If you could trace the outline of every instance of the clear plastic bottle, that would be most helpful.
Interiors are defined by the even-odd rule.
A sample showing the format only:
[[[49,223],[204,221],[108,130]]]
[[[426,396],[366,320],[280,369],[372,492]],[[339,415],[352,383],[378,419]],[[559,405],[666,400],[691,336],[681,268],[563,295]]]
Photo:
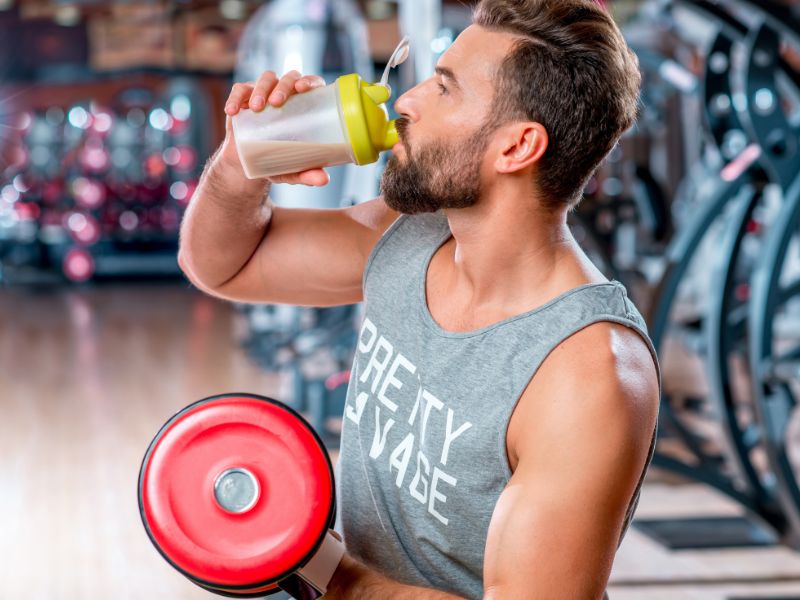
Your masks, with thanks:
[[[245,174],[250,179],[304,171],[310,169],[347,163],[368,164],[376,161],[380,152],[391,149],[399,140],[394,121],[389,119],[385,105],[392,93],[387,81],[389,70],[403,62],[408,55],[408,38],[405,37],[394,51],[380,82],[375,84],[367,83],[354,73],[338,77],[334,83],[302,93],[291,95],[281,107],[267,105],[262,111],[240,110],[232,119],[234,137]]]
[[[376,161],[380,152],[390,149],[398,141],[394,121],[390,121],[384,103],[389,98],[390,90],[379,84],[372,85],[365,82],[356,74],[349,74],[338,78],[333,84],[290,96],[281,107],[268,106],[261,111],[242,110],[232,118],[234,137],[245,174],[249,179],[303,171],[308,169],[347,163],[366,164]]]

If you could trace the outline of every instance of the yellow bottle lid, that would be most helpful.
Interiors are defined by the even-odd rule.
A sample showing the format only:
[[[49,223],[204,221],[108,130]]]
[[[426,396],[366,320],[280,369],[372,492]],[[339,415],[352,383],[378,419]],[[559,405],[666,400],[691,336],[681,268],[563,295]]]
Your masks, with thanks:
[[[389,120],[387,108],[383,105],[390,97],[390,90],[383,85],[366,83],[357,73],[337,77],[337,86],[341,110],[355,162],[360,165],[376,162],[380,153],[393,147],[399,141],[395,120]]]

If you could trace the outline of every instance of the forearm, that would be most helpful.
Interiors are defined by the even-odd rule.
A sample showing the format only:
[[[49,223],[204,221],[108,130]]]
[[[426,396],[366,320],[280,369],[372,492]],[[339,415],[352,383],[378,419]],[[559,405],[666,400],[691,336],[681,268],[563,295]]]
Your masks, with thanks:
[[[266,233],[271,216],[271,205],[267,197],[270,185],[267,180],[251,180],[246,178],[238,161],[225,156],[222,147],[207,163],[196,190],[188,206],[181,226],[179,260],[188,277],[207,288],[213,288],[224,283],[237,274],[250,258]]]
[[[369,568],[350,556],[345,554],[328,587],[328,591],[323,598],[327,600],[382,600],[389,597],[395,600],[464,600],[458,596],[432,589],[402,584],[394,581]]]

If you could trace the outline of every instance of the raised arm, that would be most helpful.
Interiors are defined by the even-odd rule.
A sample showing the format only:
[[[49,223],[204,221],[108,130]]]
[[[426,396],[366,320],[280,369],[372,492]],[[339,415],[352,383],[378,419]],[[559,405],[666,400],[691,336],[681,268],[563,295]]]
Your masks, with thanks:
[[[292,94],[304,92],[324,84],[322,77],[304,76],[293,70],[280,79],[269,70],[256,83],[235,84],[226,104],[226,136],[221,146],[208,162],[182,222],[178,263],[192,283],[209,294],[232,300],[325,306],[358,302],[362,299],[361,280],[366,261],[377,240],[399,214],[387,207],[381,198],[343,209],[293,209],[274,207],[268,197],[271,182],[322,186],[330,181],[323,168],[256,180],[247,179],[241,167],[233,136],[231,117],[241,109],[263,110],[267,104],[278,107]]]

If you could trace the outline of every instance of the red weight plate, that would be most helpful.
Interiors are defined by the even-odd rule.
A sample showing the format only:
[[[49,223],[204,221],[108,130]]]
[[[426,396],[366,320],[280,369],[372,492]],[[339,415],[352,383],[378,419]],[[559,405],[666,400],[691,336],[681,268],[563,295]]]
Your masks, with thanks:
[[[335,504],[332,467],[324,446],[306,421],[290,408],[274,400],[254,395],[233,394],[208,398],[189,406],[167,422],[151,444],[145,457],[140,475],[139,498],[143,521],[154,544],[171,563],[189,577],[207,585],[244,589],[266,586],[281,579],[299,567],[310,554],[316,550],[331,524]],[[239,514],[225,512],[214,497],[214,482],[221,473],[236,466],[250,471],[259,482],[260,496],[252,509]]]

